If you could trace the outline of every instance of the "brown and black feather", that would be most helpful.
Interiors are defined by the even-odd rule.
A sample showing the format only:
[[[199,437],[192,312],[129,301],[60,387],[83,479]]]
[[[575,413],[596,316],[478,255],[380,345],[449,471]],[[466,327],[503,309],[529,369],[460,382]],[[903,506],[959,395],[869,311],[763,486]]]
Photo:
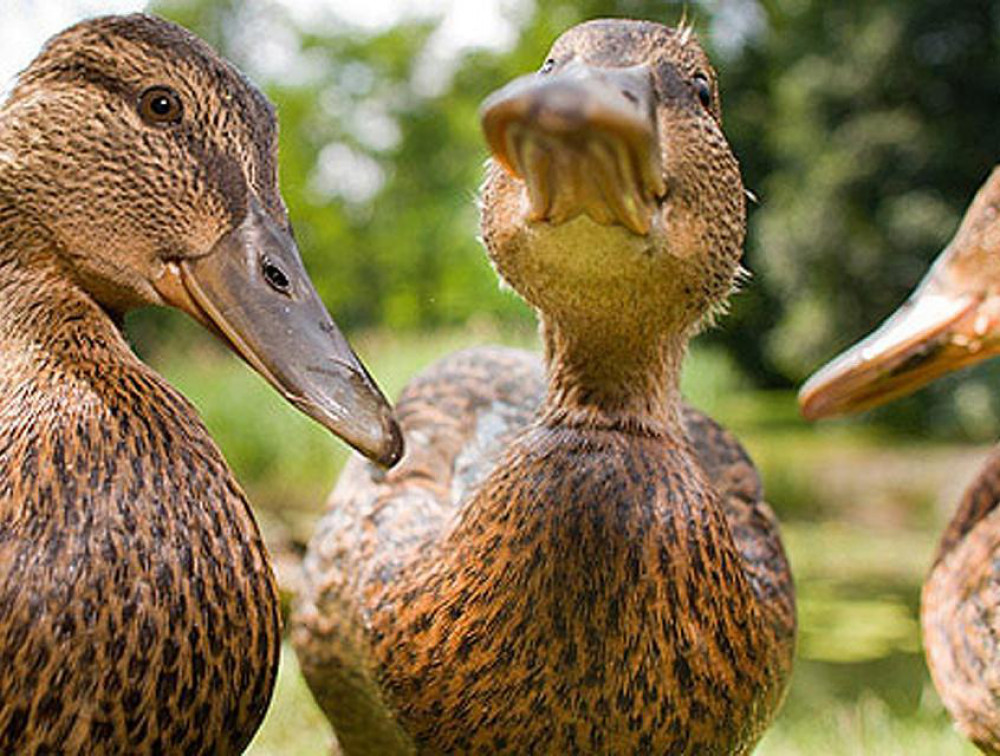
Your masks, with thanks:
[[[479,349],[450,356],[413,380],[397,407],[408,450],[398,467],[386,473],[354,460],[348,464],[308,551],[305,584],[293,621],[293,638],[307,679],[348,754],[391,753],[741,754],[750,752],[781,704],[790,674],[795,638],[794,592],[777,529],[751,461],[730,433],[680,401],[679,376],[687,341],[733,290],[745,229],[744,193],[739,168],[721,129],[714,70],[689,29],[674,30],[652,22],[590,21],[560,36],[539,73],[515,81],[486,101],[483,118],[493,154],[481,196],[481,223],[486,249],[500,276],[534,307],[540,319],[545,361],[513,350]]]
[[[265,98],[203,42],[175,25],[147,15],[90,19],[54,37],[19,79],[0,111],[0,754],[242,753],[264,717],[274,685],[280,647],[279,601],[269,559],[246,498],[193,407],[134,355],[120,329],[124,312],[138,305],[163,303],[152,285],[167,260],[203,253],[240,218],[253,191],[280,222],[285,212],[276,188],[274,113]],[[137,109],[141,93],[154,84],[171,88],[184,101],[186,119],[173,130],[144,124]]]

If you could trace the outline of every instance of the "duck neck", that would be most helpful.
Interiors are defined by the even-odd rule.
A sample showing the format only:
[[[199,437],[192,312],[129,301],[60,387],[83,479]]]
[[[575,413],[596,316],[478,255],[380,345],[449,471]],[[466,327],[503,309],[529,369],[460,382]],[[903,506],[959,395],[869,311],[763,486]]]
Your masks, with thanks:
[[[110,359],[119,361],[132,354],[121,331],[121,322],[106,311],[84,290],[61,262],[61,257],[55,250],[55,242],[42,227],[26,220],[20,209],[0,193],[0,352],[44,355],[45,365],[50,368],[62,361],[78,362],[85,360],[105,362]]]
[[[677,439],[684,437],[680,413],[680,372],[688,338],[685,332],[669,331],[644,333],[640,327],[630,330],[609,327],[604,322],[568,323],[542,316],[541,322],[548,376],[548,389],[542,412],[543,422],[554,425],[567,425]]]

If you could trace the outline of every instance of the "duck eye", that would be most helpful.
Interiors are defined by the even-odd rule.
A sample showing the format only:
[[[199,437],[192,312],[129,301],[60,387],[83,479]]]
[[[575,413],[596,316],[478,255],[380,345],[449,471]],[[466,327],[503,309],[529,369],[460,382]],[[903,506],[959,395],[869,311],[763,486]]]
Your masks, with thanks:
[[[712,104],[712,92],[711,85],[707,77],[703,74],[698,73],[694,76],[693,83],[696,93],[702,105],[706,108],[710,108]]]
[[[543,65],[539,71],[540,74],[549,74],[554,68],[557,62],[552,58],[550,58],[545,61]]]
[[[291,286],[289,278],[282,269],[268,258],[265,256],[261,258],[261,269],[263,277],[271,287],[280,292],[285,294],[289,293]]]
[[[172,90],[166,87],[156,86],[145,90],[139,98],[139,114],[148,123],[155,125],[169,125],[179,121],[182,114],[182,104],[178,95]]]

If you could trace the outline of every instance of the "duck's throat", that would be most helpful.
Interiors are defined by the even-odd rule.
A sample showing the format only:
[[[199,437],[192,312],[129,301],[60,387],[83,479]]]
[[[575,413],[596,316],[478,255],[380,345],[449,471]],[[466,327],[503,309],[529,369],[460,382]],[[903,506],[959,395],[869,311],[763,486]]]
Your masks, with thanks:
[[[65,340],[69,333],[85,332],[102,342],[113,342],[116,348],[130,351],[121,332],[121,321],[98,304],[62,269],[54,257],[47,260],[34,260],[27,264],[23,258],[2,255],[3,242],[0,240],[0,336],[8,346],[31,344],[33,348],[56,353],[66,348]]]
[[[602,321],[562,323],[550,318],[543,318],[541,327],[548,373],[548,388],[542,414],[544,422],[679,438],[683,435],[680,413],[679,377],[687,340],[687,334],[644,332],[641,328],[627,329],[612,328]]]

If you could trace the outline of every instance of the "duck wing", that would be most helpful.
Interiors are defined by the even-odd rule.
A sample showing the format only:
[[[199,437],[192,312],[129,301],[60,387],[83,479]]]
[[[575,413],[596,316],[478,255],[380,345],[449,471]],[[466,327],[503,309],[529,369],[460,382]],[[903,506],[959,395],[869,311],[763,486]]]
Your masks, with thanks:
[[[409,753],[415,748],[395,721],[375,679],[371,632],[366,620],[366,598],[393,580],[414,549],[434,543],[454,518],[468,491],[491,471],[500,453],[531,420],[544,392],[543,366],[535,354],[502,347],[482,347],[452,354],[432,366],[406,386],[395,408],[406,441],[407,453],[396,467],[386,472],[355,454],[346,465],[311,543],[304,567],[306,580],[294,614],[292,636],[303,670],[315,696],[336,729],[338,740],[346,753]]]
[[[766,501],[759,475],[751,459],[734,434],[700,411],[684,404],[683,415],[689,438],[696,455],[720,497],[720,501],[752,588],[767,621],[771,625],[776,637],[787,649],[785,656],[786,670],[790,675],[796,632],[796,615],[793,580],[781,539],[776,516]]]

